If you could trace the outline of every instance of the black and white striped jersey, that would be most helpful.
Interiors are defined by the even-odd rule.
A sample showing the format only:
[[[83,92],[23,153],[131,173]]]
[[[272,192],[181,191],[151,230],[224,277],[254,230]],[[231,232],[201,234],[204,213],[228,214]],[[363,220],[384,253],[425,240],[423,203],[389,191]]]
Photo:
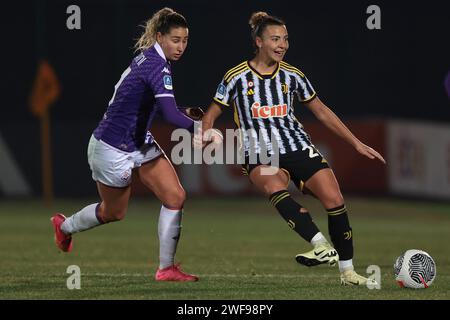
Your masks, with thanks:
[[[273,154],[276,144],[280,154],[284,154],[302,149],[311,144],[309,137],[304,130],[302,124],[295,118],[293,104],[295,94],[302,103],[316,98],[316,93],[309,81],[301,71],[285,62],[279,63],[275,71],[271,74],[261,74],[252,68],[249,62],[245,61],[231,69],[226,73],[218,87],[213,100],[218,104],[225,107],[232,106],[234,110],[234,120],[241,133],[241,141],[245,155],[252,153],[260,154],[262,145],[268,154]],[[277,144],[272,143],[274,138]]]

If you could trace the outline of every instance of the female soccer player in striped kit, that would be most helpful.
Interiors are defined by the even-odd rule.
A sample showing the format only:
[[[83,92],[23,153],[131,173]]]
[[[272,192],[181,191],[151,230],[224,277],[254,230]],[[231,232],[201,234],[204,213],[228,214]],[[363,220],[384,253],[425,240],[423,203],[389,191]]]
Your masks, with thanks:
[[[256,12],[251,17],[250,22],[256,54],[252,60],[243,62],[227,72],[219,85],[212,104],[203,118],[203,141],[207,140],[206,133],[213,125],[224,109],[233,105],[236,125],[241,129],[241,138],[245,159],[244,171],[248,174],[253,184],[269,197],[271,202],[292,229],[313,246],[313,250],[296,256],[296,261],[308,267],[324,263],[332,265],[338,262],[341,275],[341,283],[347,285],[356,285],[377,284],[355,272],[352,261],[353,255],[352,230],[350,226],[344,201],[335,177],[327,162],[312,144],[308,135],[295,117],[293,111],[293,99],[296,94],[300,101],[309,108],[322,123],[353,146],[359,153],[372,159],[376,158],[385,163],[384,159],[379,153],[356,138],[331,110],[320,100],[309,81],[300,70],[283,61],[285,54],[289,47],[287,28],[282,20],[262,12]],[[330,236],[335,249],[329,243],[314,223],[308,211],[294,200],[286,189],[290,179],[301,189],[308,190],[318,198],[328,212],[328,223]],[[263,147],[269,155],[279,152],[279,169],[276,174],[267,175],[264,169],[268,166],[261,162]],[[252,155],[256,155],[256,161],[251,161]],[[197,136],[193,141],[202,141]],[[272,135],[276,141],[270,140]]]
[[[157,12],[146,24],[146,28],[136,45],[136,49],[139,53],[124,72],[116,86],[105,114],[91,137],[88,148],[88,160],[92,173],[92,177],[96,181],[101,201],[87,206],[68,218],[61,214],[54,215],[51,219],[54,226],[56,244],[63,251],[67,252],[72,250],[72,235],[107,223],[122,220],[126,213],[131,190],[132,170],[136,169],[143,184],[151,190],[162,202],[158,227],[160,246],[160,264],[155,276],[157,281],[197,281],[199,277],[182,272],[179,266],[173,263],[181,228],[182,211],[185,198],[185,192],[171,163],[152,136],[150,128],[156,114],[162,114],[165,120],[181,128],[185,128],[193,132],[194,121],[179,110],[174,99],[171,66],[170,61],[176,61],[180,59],[186,48],[188,40],[188,26],[184,17],[171,9],[165,8]]]

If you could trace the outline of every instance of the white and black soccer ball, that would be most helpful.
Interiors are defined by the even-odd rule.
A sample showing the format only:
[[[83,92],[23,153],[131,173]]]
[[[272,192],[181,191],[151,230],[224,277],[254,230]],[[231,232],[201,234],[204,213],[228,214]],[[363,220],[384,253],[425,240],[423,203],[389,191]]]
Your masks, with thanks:
[[[412,288],[416,289],[427,288],[431,285],[436,277],[436,265],[432,257],[427,252],[420,250],[412,249],[407,251],[397,258],[394,267],[394,271],[395,279],[400,286],[401,287]]]

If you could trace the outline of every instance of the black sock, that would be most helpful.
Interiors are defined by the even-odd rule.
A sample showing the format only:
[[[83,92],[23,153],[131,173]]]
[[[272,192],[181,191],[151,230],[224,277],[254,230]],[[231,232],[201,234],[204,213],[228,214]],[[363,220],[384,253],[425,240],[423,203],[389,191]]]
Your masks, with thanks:
[[[292,198],[287,190],[283,190],[273,193],[270,197],[270,201],[272,205],[276,208],[281,215],[287,222],[290,228],[297,232],[302,238],[309,242],[319,231],[319,230],[312,220],[309,212],[302,212],[299,210],[303,207],[292,199]]]
[[[330,237],[333,244],[339,255],[339,260],[348,260],[353,258],[353,242],[352,229],[350,226],[346,208],[344,203],[344,205],[335,208],[327,209],[328,215],[328,225]]]

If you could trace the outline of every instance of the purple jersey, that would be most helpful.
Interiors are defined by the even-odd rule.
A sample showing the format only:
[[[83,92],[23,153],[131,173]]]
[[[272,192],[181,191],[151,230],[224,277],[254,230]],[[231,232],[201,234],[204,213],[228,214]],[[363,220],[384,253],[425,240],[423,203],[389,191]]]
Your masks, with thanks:
[[[149,129],[156,114],[159,110],[167,120],[180,127],[189,128],[193,127],[193,121],[181,113],[176,106],[174,97],[170,63],[166,59],[160,46],[156,44],[135,57],[130,65],[123,73],[115,87],[115,91],[102,120],[94,131],[95,138],[126,152],[132,152],[138,149],[144,144],[153,144],[153,138]]]

